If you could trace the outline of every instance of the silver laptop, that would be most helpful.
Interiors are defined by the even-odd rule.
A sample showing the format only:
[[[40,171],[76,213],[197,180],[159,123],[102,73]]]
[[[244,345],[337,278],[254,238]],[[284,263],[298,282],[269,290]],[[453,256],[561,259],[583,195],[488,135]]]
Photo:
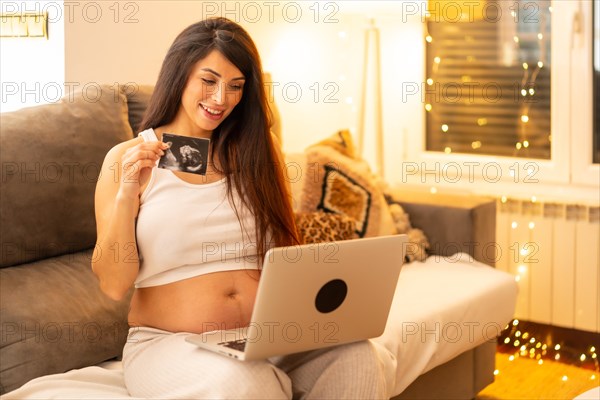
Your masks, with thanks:
[[[404,257],[407,239],[407,235],[395,235],[326,243],[274,248],[266,253],[250,325],[246,327],[230,330],[217,330],[187,337],[187,341],[205,349],[211,350],[241,360],[256,360],[337,345],[380,336],[384,331]]]

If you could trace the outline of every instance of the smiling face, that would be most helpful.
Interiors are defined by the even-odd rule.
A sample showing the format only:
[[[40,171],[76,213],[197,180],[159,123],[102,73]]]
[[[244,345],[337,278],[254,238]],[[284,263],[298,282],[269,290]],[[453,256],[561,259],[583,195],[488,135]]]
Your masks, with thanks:
[[[203,59],[197,62],[192,68],[186,85],[184,89],[179,110],[173,124],[180,133],[192,136],[205,137],[210,137],[214,129],[218,127],[233,110],[240,101],[243,93],[244,77],[240,70],[218,51],[214,50]]]

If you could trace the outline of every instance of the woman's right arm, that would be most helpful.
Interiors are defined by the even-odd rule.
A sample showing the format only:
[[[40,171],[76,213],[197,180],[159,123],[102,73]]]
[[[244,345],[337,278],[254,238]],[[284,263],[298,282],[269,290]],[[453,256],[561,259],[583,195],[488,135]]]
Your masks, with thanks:
[[[114,300],[122,299],[136,279],[139,269],[139,262],[135,232],[135,223],[139,209],[141,189],[147,182],[156,161],[163,153],[163,142],[144,142],[142,138],[136,138],[113,147],[106,155],[96,188],[95,199],[95,209],[97,229],[97,239],[92,259],[92,270],[99,279],[101,291]]]

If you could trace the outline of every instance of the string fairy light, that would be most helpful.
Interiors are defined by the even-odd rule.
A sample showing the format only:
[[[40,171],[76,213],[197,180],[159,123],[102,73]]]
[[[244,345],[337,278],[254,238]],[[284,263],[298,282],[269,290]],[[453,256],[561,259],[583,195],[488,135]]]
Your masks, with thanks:
[[[512,362],[519,358],[523,358],[535,360],[538,366],[543,366],[548,359],[561,362],[565,362],[569,359],[575,364],[579,363],[578,367],[583,367],[587,363],[589,370],[589,365],[593,365],[593,370],[589,377],[590,380],[597,380],[597,375],[600,370],[595,346],[587,346],[585,351],[577,350],[560,343],[545,343],[545,339],[537,338],[517,319],[515,319],[505,327],[504,331],[500,334],[498,343],[511,347],[503,349],[499,346],[499,351],[504,352],[508,352],[508,361]],[[569,382],[569,376],[565,374],[558,377],[562,382]],[[502,372],[498,369],[494,371],[494,375],[498,375]],[[546,339],[552,341],[551,337]],[[564,353],[568,356],[563,357]]]
[[[545,29],[549,28],[544,14],[543,16],[539,25],[539,31],[536,35],[539,52],[537,63],[533,64],[534,68],[530,68],[530,65],[526,62],[522,62],[523,70],[523,76],[521,82],[521,92],[523,103],[521,103],[522,110],[520,124],[520,136],[521,140],[516,144],[515,148],[517,153],[525,149],[529,149],[529,141],[527,140],[528,132],[528,128],[531,116],[530,109],[532,105],[537,102],[533,98],[536,94],[535,86],[538,75],[544,66],[543,60],[548,57],[546,50],[547,43],[550,35],[546,35]],[[518,34],[513,37],[515,47],[521,48],[522,39]],[[520,21],[517,14],[513,15],[517,26],[517,32]],[[548,7],[548,11],[552,13],[552,7]],[[525,42],[522,46],[529,46]],[[533,99],[527,99],[528,96]]]
[[[573,364],[578,367],[592,370],[589,376],[589,380],[596,380],[600,371],[598,356],[595,345],[590,345],[583,347],[574,348],[562,342],[553,342],[551,335],[545,335],[534,334],[528,326],[517,319],[514,319],[506,325],[498,339],[498,349],[500,353],[507,353],[509,361],[514,361],[519,358],[535,361],[536,365],[541,368],[547,365],[546,361],[552,361]],[[515,265],[515,281],[520,282],[533,266],[522,259]],[[496,200],[503,206],[512,201],[508,196],[503,195]],[[537,229],[534,220],[527,223],[529,235],[534,235],[533,231]],[[529,201],[532,205],[538,203],[538,197],[534,195],[521,202]],[[555,378],[560,380],[567,385],[569,381],[569,375],[562,375]],[[518,253],[521,257],[527,256],[528,252],[526,248],[520,248]],[[519,228],[519,222],[512,220],[511,225],[512,229]],[[529,236],[530,241],[533,241],[533,237]],[[499,369],[496,375],[502,373]]]
[[[536,89],[538,75],[545,66],[544,62],[550,59],[547,49],[550,38],[550,32],[549,15],[552,11],[552,7],[548,7],[545,13],[540,14],[541,18],[537,20],[532,32],[532,26],[527,23],[527,14],[516,10],[511,10],[511,18],[504,23],[515,23],[514,33],[507,38],[515,50],[510,51],[517,55],[513,59],[522,66],[522,75],[520,84],[515,82],[516,93],[521,95],[516,123],[516,135],[517,139],[513,152],[513,156],[528,155],[521,152],[538,150],[538,141],[532,141],[530,137],[541,124],[532,124],[532,108],[537,104],[546,104],[542,99],[536,99],[541,95],[547,96],[542,91],[540,95]],[[439,84],[444,85],[443,77],[438,80],[438,72],[441,64],[445,63],[443,54],[439,54],[440,48],[431,47],[436,39],[429,31],[433,16],[428,12],[426,18],[424,38],[427,49],[425,54],[431,54],[425,83],[437,89]],[[440,121],[441,113],[431,113],[434,107],[433,101],[427,100],[424,105],[429,120],[439,119],[433,124],[439,126],[447,121]],[[446,135],[441,138],[440,146],[446,154],[453,153],[452,144],[453,135]],[[471,152],[478,152],[486,148],[486,142],[478,138],[469,142]],[[484,127],[488,125],[486,116],[476,116],[473,120],[476,128],[481,129],[481,133],[487,132]],[[470,63],[479,61],[477,54],[465,54],[463,59]],[[471,76],[465,74],[462,78],[462,84],[472,84]],[[468,43],[477,42],[476,38],[471,35],[465,35],[464,40]],[[428,91],[426,97],[439,96]],[[542,142],[546,145],[551,141],[548,133],[548,142]],[[453,56],[448,56],[450,66]],[[469,144],[465,143],[462,148],[466,149]],[[466,102],[473,101],[471,97]]]
[[[438,55],[433,57],[432,69],[431,76],[426,78],[426,84],[429,86],[433,86],[435,82],[432,77],[436,75],[440,66],[442,62],[442,58]],[[425,28],[426,32],[425,36],[425,40],[428,44],[432,43],[434,39],[429,33],[427,28],[427,24],[425,24]],[[425,107],[426,112],[431,112],[433,108],[432,102],[426,102]],[[444,154],[451,154],[453,149],[449,146],[444,146]],[[447,124],[442,124],[441,129],[443,133],[448,133],[449,128]],[[426,18],[430,19],[431,14],[427,12]]]

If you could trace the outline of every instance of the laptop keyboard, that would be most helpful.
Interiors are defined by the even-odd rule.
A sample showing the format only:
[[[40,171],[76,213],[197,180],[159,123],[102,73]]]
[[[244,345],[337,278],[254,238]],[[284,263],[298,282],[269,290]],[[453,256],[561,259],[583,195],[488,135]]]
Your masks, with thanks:
[[[246,338],[235,340],[234,340],[217,343],[220,345],[240,351],[244,352],[246,342]]]

